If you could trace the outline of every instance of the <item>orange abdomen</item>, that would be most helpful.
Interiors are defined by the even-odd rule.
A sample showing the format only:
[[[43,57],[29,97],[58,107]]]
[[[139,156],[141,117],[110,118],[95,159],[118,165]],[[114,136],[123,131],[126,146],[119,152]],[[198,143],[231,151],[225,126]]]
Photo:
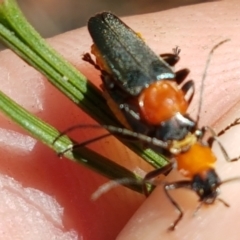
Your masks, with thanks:
[[[210,147],[206,146],[204,146],[198,142],[197,142],[187,151],[176,156],[175,158],[177,162],[177,167],[178,169],[184,176],[192,178],[194,175],[199,174],[211,168],[213,168],[216,161],[216,157],[213,153]]]
[[[164,121],[171,119],[178,112],[182,114],[186,113],[188,107],[188,103],[185,99],[183,91],[177,87],[175,82],[164,80],[160,80],[162,81],[157,81],[142,91],[142,92],[138,98],[139,107],[141,116],[145,119],[146,122],[150,124],[157,125]]]

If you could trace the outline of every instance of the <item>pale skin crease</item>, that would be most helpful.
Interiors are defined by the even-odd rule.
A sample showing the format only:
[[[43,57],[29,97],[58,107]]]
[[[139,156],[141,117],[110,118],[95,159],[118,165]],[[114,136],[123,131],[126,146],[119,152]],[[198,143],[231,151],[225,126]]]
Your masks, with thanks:
[[[222,40],[230,37],[231,41],[217,49],[210,66],[205,88],[200,125],[216,126],[216,130],[220,130],[240,115],[237,104],[240,90],[240,70],[239,24],[237,20],[239,11],[238,2],[232,0],[215,2],[181,8],[148,15],[128,18],[123,20],[135,30],[141,33],[143,37],[150,46],[157,53],[171,52],[171,49],[177,45],[182,49],[181,59],[175,68],[180,69],[186,67],[192,71],[188,79],[194,79],[198,87],[209,51],[214,45]],[[89,200],[92,193],[106,180],[102,177],[83,167],[64,159],[60,161],[53,151],[38,142],[32,151],[18,152],[15,148],[11,149],[5,145],[1,149],[1,173],[12,177],[25,187],[34,188],[46,194],[53,196],[64,209],[64,224],[63,231],[73,229],[86,239],[113,239],[145,198],[121,187],[108,193],[93,203]],[[161,191],[161,186],[146,200],[140,209],[118,238],[123,239],[185,239],[226,239],[226,235],[236,240],[239,235],[239,213],[238,198],[240,181],[223,186],[221,195],[232,207],[228,209],[218,202],[213,206],[201,209],[196,218],[191,217],[198,202],[193,194],[181,190],[174,196],[186,213],[183,220],[174,233],[168,233],[167,229],[177,215],[174,209]],[[11,97],[16,97],[25,107],[61,130],[80,122],[91,121],[83,114],[68,100],[59,93],[39,74],[18,59],[10,51],[5,51],[0,54],[1,67],[0,72],[0,78],[5,92],[12,93]],[[88,64],[81,61],[81,55],[90,49],[91,42],[86,27],[51,39],[50,43],[91,80],[99,84],[99,74]],[[109,140],[96,144],[96,149],[101,149],[103,154],[123,162],[123,164],[134,170],[137,166],[147,171],[147,167],[113,140]],[[226,163],[220,156],[217,171],[222,179],[240,175],[240,163]],[[238,127],[225,136],[222,142],[228,144],[226,148],[232,157],[240,154],[239,147],[233,143],[238,141]],[[26,229],[22,229],[16,224],[14,231],[7,231],[8,226],[1,230],[13,240],[16,232],[23,236]],[[6,119],[1,116],[1,128],[11,129],[21,131]],[[196,109],[199,102],[197,92],[190,110],[192,116],[196,117]],[[81,141],[85,139],[94,131],[89,130],[74,135]],[[9,89],[5,81],[12,82],[13,89]],[[40,231],[37,237],[44,239],[45,234]],[[45,90],[35,94],[34,90],[39,88]],[[26,88],[31,93],[33,97],[27,97]],[[32,82],[32,86],[26,86],[28,80]],[[170,181],[177,177],[172,173]],[[16,211],[14,217],[22,215]],[[43,110],[38,110],[41,102]],[[8,207],[3,211],[8,214]],[[4,216],[0,219],[4,223]],[[43,81],[43,86],[38,84]]]

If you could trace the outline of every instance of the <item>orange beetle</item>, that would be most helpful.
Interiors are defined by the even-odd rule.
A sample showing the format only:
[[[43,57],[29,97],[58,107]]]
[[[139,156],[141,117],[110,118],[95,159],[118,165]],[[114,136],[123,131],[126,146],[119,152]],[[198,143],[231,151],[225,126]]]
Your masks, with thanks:
[[[213,140],[217,141],[227,161],[233,161],[238,159],[230,159],[222,145],[217,139],[217,134],[209,127],[198,128],[197,125],[199,118],[199,113],[196,122],[187,114],[187,110],[194,94],[194,85],[193,81],[188,81],[182,85],[182,83],[190,71],[186,68],[176,72],[173,71],[173,67],[179,60],[179,49],[175,48],[173,54],[165,54],[158,56],[146,45],[142,38],[125,24],[116,16],[108,12],[104,12],[92,17],[88,23],[88,29],[94,42],[91,53],[95,55],[96,59],[96,64],[88,53],[84,55],[83,59],[89,62],[101,71],[101,76],[103,83],[103,90],[108,104],[119,120],[127,129],[110,126],[103,126],[112,133],[133,137],[153,148],[168,157],[170,163],[162,168],[154,170],[146,175],[144,183],[160,174],[165,174],[175,167],[182,173],[186,180],[165,184],[164,189],[169,199],[179,212],[179,215],[169,229],[174,230],[176,226],[183,216],[183,212],[175,200],[170,195],[168,191],[179,188],[187,188],[193,190],[199,197],[201,203],[211,204],[216,200],[219,193],[219,186],[224,183],[240,178],[233,178],[225,181],[221,181],[214,169],[215,167],[216,157],[211,148]],[[212,135],[207,142],[203,142],[203,137],[206,131],[210,131]],[[208,61],[215,49],[225,41],[216,45],[210,53]],[[146,195],[149,195],[145,183],[144,189]],[[238,118],[230,127],[239,123]],[[229,127],[228,126],[221,134]],[[221,201],[227,206],[225,202]]]

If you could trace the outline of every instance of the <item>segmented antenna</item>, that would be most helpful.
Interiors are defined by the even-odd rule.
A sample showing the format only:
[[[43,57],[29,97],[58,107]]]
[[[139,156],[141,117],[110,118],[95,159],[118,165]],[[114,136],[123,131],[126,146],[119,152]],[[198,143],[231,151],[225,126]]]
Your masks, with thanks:
[[[215,45],[210,52],[208,56],[207,60],[203,74],[201,83],[200,94],[200,99],[198,108],[197,115],[196,123],[198,124],[199,121],[202,108],[202,102],[204,89],[204,85],[207,74],[208,68],[210,64],[211,59],[215,50],[222,45],[227,42],[231,40],[230,39],[226,39],[222,41]]]

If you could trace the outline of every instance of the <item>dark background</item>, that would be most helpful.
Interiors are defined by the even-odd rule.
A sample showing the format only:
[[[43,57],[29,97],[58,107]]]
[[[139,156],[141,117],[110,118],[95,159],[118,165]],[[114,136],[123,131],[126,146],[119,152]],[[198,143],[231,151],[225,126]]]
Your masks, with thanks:
[[[69,30],[85,26],[88,18],[98,12],[105,11],[111,11],[119,16],[123,16],[139,14],[162,11],[167,9],[174,8],[181,6],[207,2],[202,0],[138,0],[123,0],[119,1],[107,0],[43,0],[39,1],[33,0],[18,0],[19,5],[27,18],[30,22],[43,37],[50,37]]]

